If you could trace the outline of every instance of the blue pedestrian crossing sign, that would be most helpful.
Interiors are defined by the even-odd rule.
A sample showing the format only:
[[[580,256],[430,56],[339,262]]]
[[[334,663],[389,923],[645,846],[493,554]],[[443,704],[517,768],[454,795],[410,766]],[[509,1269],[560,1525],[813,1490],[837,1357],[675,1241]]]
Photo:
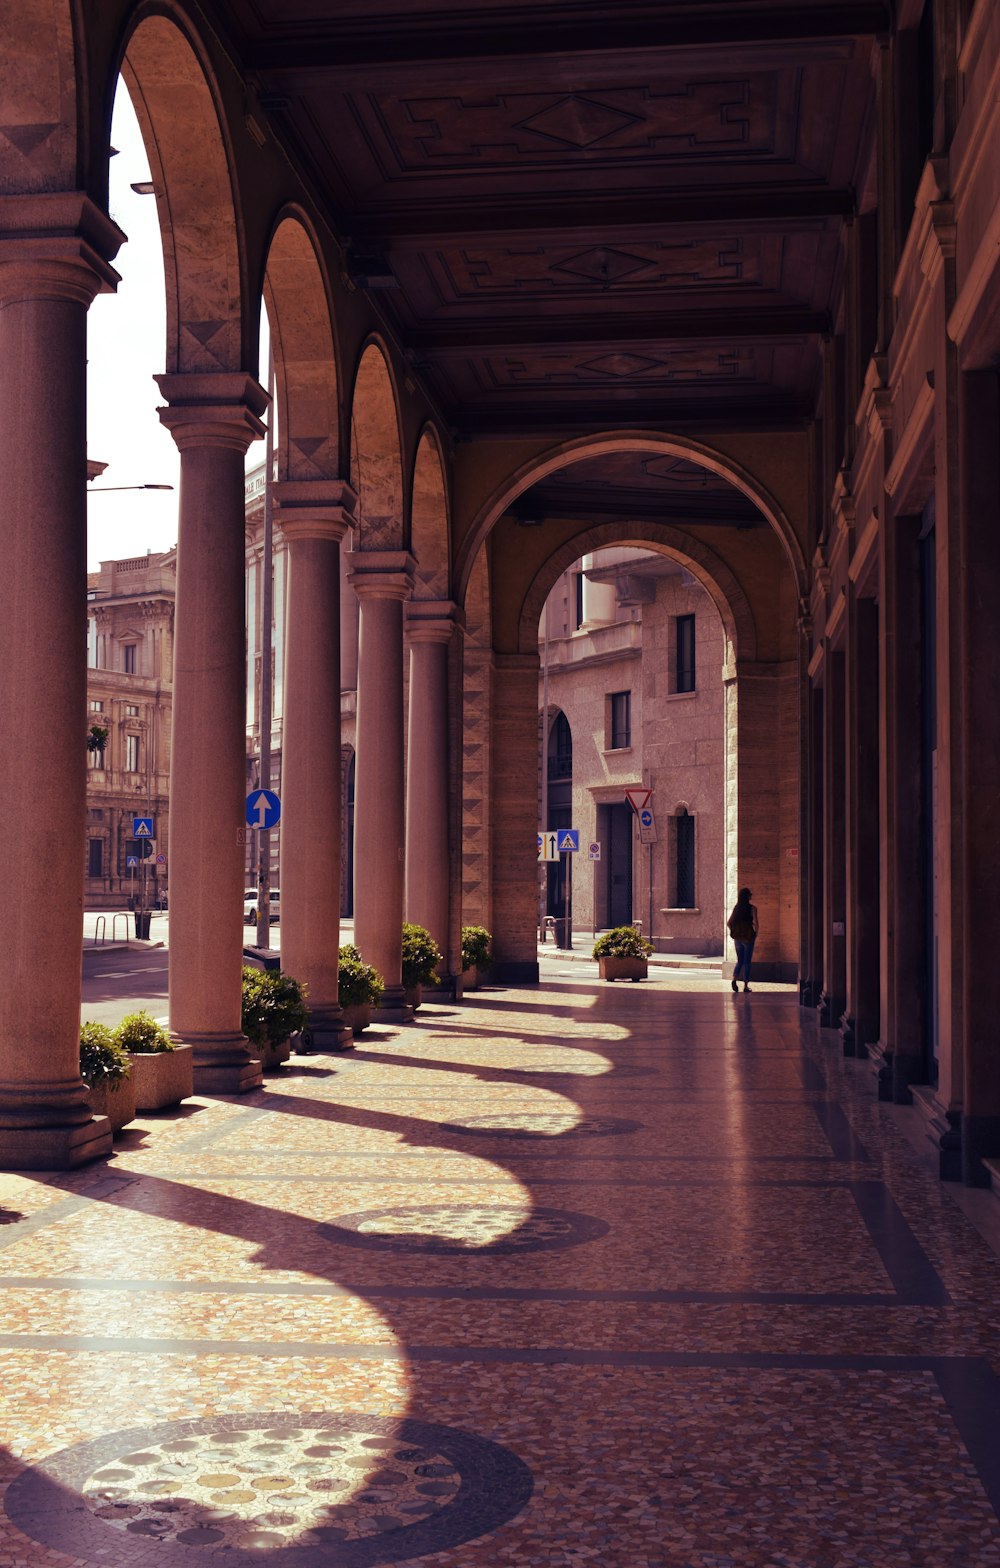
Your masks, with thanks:
[[[132,868],[136,867],[138,864],[138,859],[134,856],[129,856],[126,860],[127,867]]]
[[[564,829],[558,831],[558,853],[574,853],[579,851],[579,829]]]
[[[132,837],[136,839],[152,839],[154,835],[153,817],[133,817],[133,826]]]
[[[280,816],[280,799],[275,791],[261,789],[252,792],[246,799],[246,820],[249,826],[259,829],[269,829],[278,823]]]

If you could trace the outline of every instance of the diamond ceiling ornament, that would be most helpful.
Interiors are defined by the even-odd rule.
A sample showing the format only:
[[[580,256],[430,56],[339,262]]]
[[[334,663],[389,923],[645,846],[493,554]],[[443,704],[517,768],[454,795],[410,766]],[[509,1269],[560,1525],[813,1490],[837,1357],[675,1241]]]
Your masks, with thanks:
[[[582,363],[580,369],[618,378],[628,377],[652,370],[663,368],[663,361],[625,352],[616,352]]]
[[[520,123],[521,128],[580,149],[585,149],[629,125],[639,121],[639,117],[602,102],[576,94],[571,94]]]
[[[561,272],[599,282],[606,286],[654,266],[650,260],[618,250],[596,247],[552,266],[552,272]]]

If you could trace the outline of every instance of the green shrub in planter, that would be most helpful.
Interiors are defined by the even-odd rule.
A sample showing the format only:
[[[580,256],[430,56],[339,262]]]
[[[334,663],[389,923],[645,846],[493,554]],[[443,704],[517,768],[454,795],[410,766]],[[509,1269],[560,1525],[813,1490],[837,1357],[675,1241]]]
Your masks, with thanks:
[[[595,943],[592,954],[595,959],[606,958],[628,958],[645,959],[654,951],[653,944],[644,937],[631,925],[617,927],[602,934]]]
[[[424,985],[437,985],[440,981],[435,969],[442,956],[430,933],[424,928],[411,923],[404,923],[402,930],[402,985],[408,990]]]
[[[462,969],[466,971],[473,969],[483,970],[488,966],[490,958],[491,934],[486,928],[475,926],[462,927],[461,941]]]
[[[368,1004],[376,1006],[380,1003],[384,989],[384,981],[374,966],[365,963],[358,948],[352,944],[347,944],[339,948],[338,1000],[342,1008],[362,1006]]]
[[[292,977],[278,970],[263,971],[252,966],[244,966],[242,973],[242,999],[241,1022],[243,1032],[257,1049],[281,1046],[292,1034],[305,1028],[308,1016],[304,986]]]
[[[130,1077],[131,1064],[128,1052],[115,1039],[111,1030],[99,1022],[85,1022],[80,1029],[80,1071],[82,1079],[90,1086],[105,1084],[116,1085]]]
[[[174,1051],[175,1047],[163,1026],[158,1023],[144,1009],[123,1017],[114,1032],[114,1040],[129,1053],[146,1054],[155,1054]]]

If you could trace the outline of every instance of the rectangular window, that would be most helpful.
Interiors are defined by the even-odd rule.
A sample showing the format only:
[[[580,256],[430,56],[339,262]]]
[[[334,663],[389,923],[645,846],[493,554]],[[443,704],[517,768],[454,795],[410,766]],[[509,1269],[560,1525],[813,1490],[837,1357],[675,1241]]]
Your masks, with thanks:
[[[124,673],[134,674],[137,673],[137,645],[134,643],[123,645],[123,667]]]
[[[695,860],[694,817],[683,810],[676,816],[676,883],[675,908],[696,908],[695,883]]]
[[[676,617],[676,680],[675,691],[680,692],[695,691],[695,617],[692,613]]]
[[[125,715],[131,717],[138,717],[139,713],[139,709],[138,705],[132,704],[125,704]]]
[[[87,755],[87,764],[89,769],[103,769],[105,765],[105,748],[95,749],[88,748]]]
[[[103,701],[94,699],[92,699],[89,704],[90,712],[99,713],[103,712],[104,706]]]
[[[134,773],[139,771],[139,753],[140,737],[135,734],[128,734],[125,738],[125,771]]]
[[[575,575],[575,628],[579,629],[583,624],[584,618],[584,574],[578,571]]]
[[[103,875],[103,840],[99,838],[89,838],[88,843],[88,856],[87,873],[88,877],[99,878]]]
[[[610,694],[610,749],[623,749],[631,746],[631,692],[625,691]]]

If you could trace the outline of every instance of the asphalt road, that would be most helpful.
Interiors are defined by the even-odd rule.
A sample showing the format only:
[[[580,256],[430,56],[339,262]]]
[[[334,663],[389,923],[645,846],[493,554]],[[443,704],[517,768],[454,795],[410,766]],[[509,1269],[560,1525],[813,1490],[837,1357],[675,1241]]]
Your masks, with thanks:
[[[106,944],[94,944],[95,916],[89,913],[85,918],[81,1020],[99,1021],[114,1026],[128,1012],[146,1008],[157,1019],[166,1020],[168,1009],[168,965],[169,915],[154,912],[151,923],[151,943],[164,945],[133,944],[127,947],[111,943],[112,920],[107,916],[106,928],[109,937]],[[271,926],[271,946],[277,950],[280,940],[279,925]],[[244,940],[248,943],[255,941],[255,928],[248,925],[244,927]],[[120,916],[117,935],[121,936],[124,926]],[[129,916],[129,934],[135,929]]]

